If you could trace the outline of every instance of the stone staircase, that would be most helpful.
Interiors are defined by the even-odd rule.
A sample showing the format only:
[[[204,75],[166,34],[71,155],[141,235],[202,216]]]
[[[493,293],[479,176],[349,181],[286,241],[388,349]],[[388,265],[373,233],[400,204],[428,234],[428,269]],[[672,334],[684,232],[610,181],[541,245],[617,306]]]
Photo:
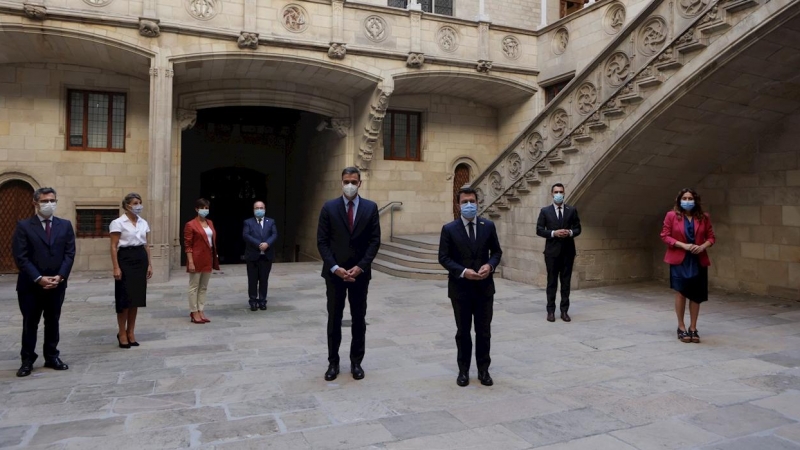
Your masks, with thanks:
[[[378,271],[398,277],[425,280],[447,280],[447,271],[438,263],[439,234],[421,234],[417,235],[394,236],[389,242],[383,242],[376,258],[373,262],[373,267]]]

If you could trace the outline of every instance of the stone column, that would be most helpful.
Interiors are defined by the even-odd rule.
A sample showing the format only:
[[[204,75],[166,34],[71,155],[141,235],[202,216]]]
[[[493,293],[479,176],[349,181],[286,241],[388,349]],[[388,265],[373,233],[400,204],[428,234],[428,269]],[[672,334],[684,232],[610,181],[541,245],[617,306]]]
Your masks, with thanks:
[[[478,63],[476,67],[476,70],[483,73],[488,73],[491,69],[492,65],[492,61],[489,54],[489,28],[490,24],[489,22],[481,21],[478,25]]]
[[[410,14],[410,50],[407,59],[407,66],[410,67],[420,68],[424,63],[424,56],[421,45],[421,24],[422,10],[420,4],[409,4],[408,7]]]
[[[346,44],[344,41],[344,0],[333,0],[331,6],[332,6],[331,27],[331,39],[328,54],[331,59],[343,59],[346,54]]]
[[[544,28],[547,24],[547,12],[548,4],[547,0],[541,0],[540,3],[540,12],[541,18],[539,28]]]
[[[153,268],[154,272],[151,282],[164,282],[169,280],[170,272],[170,231],[171,223],[170,206],[172,150],[171,139],[173,116],[172,111],[173,89],[173,74],[172,63],[161,56],[156,56],[151,64],[150,104],[149,117],[149,168],[147,208],[145,215],[151,228],[150,241]]]

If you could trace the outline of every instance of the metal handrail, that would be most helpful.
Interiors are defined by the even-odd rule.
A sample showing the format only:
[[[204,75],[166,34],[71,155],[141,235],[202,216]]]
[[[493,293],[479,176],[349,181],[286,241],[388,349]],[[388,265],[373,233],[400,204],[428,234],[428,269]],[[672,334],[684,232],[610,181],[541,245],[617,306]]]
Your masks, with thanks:
[[[393,216],[394,210],[398,207],[404,204],[400,201],[392,201],[381,207],[378,212],[380,216],[385,210],[390,209],[390,239],[393,238]]]

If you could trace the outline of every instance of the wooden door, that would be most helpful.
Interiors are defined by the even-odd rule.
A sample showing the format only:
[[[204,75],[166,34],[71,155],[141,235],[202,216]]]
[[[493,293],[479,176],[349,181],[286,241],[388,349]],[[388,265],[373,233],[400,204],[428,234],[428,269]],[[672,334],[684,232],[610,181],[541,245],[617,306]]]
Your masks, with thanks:
[[[0,185],[0,273],[17,273],[18,271],[12,255],[12,239],[17,221],[32,216],[35,211],[32,201],[34,189],[27,183],[20,180],[12,180]]]
[[[456,195],[461,188],[470,181],[470,167],[466,164],[462,163],[457,166],[454,173],[453,182],[453,209],[454,219],[458,219],[460,216],[460,208]]]

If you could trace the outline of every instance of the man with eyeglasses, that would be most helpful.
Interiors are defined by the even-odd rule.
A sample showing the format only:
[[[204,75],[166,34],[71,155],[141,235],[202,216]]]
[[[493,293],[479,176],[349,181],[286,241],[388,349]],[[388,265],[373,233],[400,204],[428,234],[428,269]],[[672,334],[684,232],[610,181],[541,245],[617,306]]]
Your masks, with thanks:
[[[61,360],[57,347],[59,340],[59,320],[67,286],[67,281],[73,265],[76,250],[74,233],[71,222],[54,216],[57,205],[57,194],[53,188],[46,187],[37,189],[32,197],[36,213],[33,217],[18,222],[13,236],[12,251],[17,266],[20,270],[16,286],[19,305],[23,318],[22,345],[21,355],[22,363],[17,373],[18,378],[31,375],[34,363],[38,356],[35,352],[38,326],[42,315],[45,321],[43,354],[45,361],[44,366],[56,370],[67,370],[69,366]]]
[[[326,381],[335,380],[339,373],[339,348],[342,337],[341,329],[345,299],[349,297],[352,325],[352,338],[350,351],[351,373],[356,381],[365,377],[361,365],[365,352],[366,315],[368,286],[371,278],[371,264],[378,252],[381,235],[377,203],[358,196],[358,189],[361,185],[360,170],[355,167],[347,167],[342,172],[342,195],[325,203],[320,213],[317,235],[318,250],[323,261],[322,277],[326,279],[327,310],[328,314],[327,331],[329,367],[324,376]]]

